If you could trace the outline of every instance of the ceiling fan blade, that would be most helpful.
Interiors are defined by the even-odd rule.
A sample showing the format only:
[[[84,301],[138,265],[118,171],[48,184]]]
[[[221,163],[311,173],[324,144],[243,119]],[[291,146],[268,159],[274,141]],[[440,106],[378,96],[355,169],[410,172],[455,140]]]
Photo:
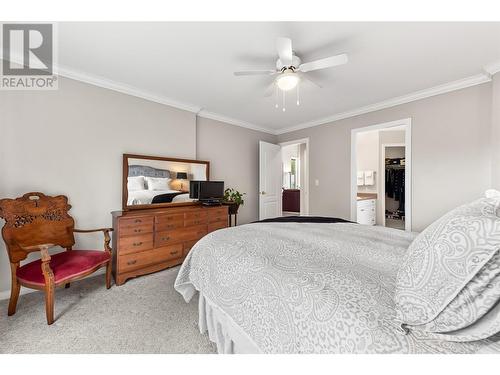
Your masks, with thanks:
[[[348,62],[348,58],[346,54],[342,54],[333,56],[321,59],[306,63],[300,65],[298,69],[302,72],[305,72],[322,69],[336,66],[344,64]]]
[[[276,85],[274,81],[272,83],[267,86],[264,92],[264,97],[269,97],[273,95],[276,91]]]
[[[292,51],[292,42],[290,38],[282,37],[278,37],[277,40],[276,45],[278,53],[280,59],[282,64],[285,66],[290,66],[292,63],[293,52]]]
[[[234,75],[236,76],[240,76],[259,75],[271,75],[276,73],[276,71],[274,70],[250,70],[248,71],[240,71],[234,72]]]
[[[305,81],[310,83],[317,88],[323,88],[323,86],[313,79],[312,79],[305,74],[299,74],[300,76],[301,81]]]

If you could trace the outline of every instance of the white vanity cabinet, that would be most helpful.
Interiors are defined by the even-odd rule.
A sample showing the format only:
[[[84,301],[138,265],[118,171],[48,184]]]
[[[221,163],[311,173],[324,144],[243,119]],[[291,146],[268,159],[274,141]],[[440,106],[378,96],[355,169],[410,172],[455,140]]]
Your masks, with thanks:
[[[375,225],[376,219],[376,199],[364,199],[357,201],[357,221],[359,224],[370,225]]]

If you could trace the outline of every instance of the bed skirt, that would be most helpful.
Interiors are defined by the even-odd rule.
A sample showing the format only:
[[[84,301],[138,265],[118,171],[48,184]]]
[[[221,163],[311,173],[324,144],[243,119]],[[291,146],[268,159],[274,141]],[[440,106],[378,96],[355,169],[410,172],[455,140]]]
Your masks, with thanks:
[[[216,344],[218,354],[254,354],[261,353],[261,351],[250,337],[223,311],[199,292],[199,329],[202,334],[208,333],[209,339]]]

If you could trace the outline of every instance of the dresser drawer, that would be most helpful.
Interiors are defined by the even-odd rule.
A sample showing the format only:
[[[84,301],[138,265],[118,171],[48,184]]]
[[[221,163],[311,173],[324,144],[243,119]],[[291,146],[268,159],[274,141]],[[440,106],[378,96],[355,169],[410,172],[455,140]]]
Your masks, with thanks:
[[[224,221],[218,222],[209,224],[208,227],[208,231],[209,233],[219,229],[225,228],[228,226],[227,219]]]
[[[155,220],[156,224],[162,224],[174,222],[183,221],[184,217],[184,213],[177,213],[175,214],[169,214],[159,215],[155,216]]]
[[[120,236],[131,236],[144,233],[153,233],[153,217],[140,217],[136,218],[120,219],[119,226]]]
[[[156,233],[155,238],[155,247],[158,247],[177,242],[193,240],[197,240],[207,234],[207,225],[201,225],[199,226],[194,226],[176,230],[174,231],[165,231]]]
[[[184,226],[187,227],[195,226],[200,225],[205,225],[208,223],[206,214],[205,217],[200,217],[188,218],[184,220]]]
[[[175,259],[181,258],[183,254],[183,248],[182,244],[176,244],[155,249],[139,253],[124,255],[118,257],[118,265],[121,272],[126,272],[141,268],[149,265]]]
[[[206,219],[208,215],[208,212],[205,210],[193,210],[195,211],[187,212],[185,214],[185,220]]]
[[[226,214],[222,214],[218,215],[210,215],[209,218],[209,223],[218,223],[223,222],[227,223],[228,221],[228,215]]]
[[[154,248],[153,247],[153,240],[154,236],[152,232],[147,234],[145,234],[134,236],[123,237],[119,239],[119,254],[125,254],[138,252]]]
[[[192,241],[188,241],[183,243],[183,255],[184,257],[187,256],[187,255],[191,249],[198,241],[199,240],[194,240]]]
[[[228,214],[228,208],[226,207],[222,207],[220,208],[214,208],[210,209],[209,217],[210,216],[227,216]]]
[[[184,227],[184,214],[180,214],[164,215],[160,215],[155,217],[156,227],[156,231],[162,231],[175,229]]]

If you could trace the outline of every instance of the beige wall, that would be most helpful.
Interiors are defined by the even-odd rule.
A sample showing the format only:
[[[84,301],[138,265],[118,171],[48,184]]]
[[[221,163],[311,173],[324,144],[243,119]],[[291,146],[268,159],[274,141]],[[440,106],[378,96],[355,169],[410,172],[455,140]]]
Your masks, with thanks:
[[[367,185],[357,186],[357,191],[365,193],[369,192],[372,193],[377,193],[379,184],[379,131],[370,131],[358,133],[356,140],[356,151],[357,171],[363,172],[366,171],[375,171],[374,185]]]
[[[492,163],[492,186],[500,191],[500,72],[493,75],[492,86],[492,150],[493,154]]]
[[[374,112],[330,123],[285,134],[278,136],[279,142],[308,137],[310,141],[310,213],[350,218],[350,138],[352,129],[407,118],[412,118],[413,197],[413,230],[419,231],[450,209],[462,203],[479,197],[491,184],[491,156],[490,149],[491,127],[491,84],[487,83]],[[316,178],[321,181],[318,187],[313,183]]]
[[[276,137],[243,128],[201,119],[198,140],[195,114],[68,79],[60,78],[59,90],[47,92],[24,92],[0,91],[0,197],[15,197],[29,191],[40,191],[50,194],[64,194],[68,196],[73,207],[71,212],[79,228],[91,228],[111,226],[111,211],[121,209],[122,153],[132,153],[196,159],[198,144],[199,157],[211,161],[212,176],[249,193],[246,206],[242,209],[241,219],[248,222],[257,219],[257,181],[258,139],[274,141]],[[0,298],[9,296],[7,291],[10,287],[10,269],[3,241],[0,241]],[[76,245],[82,248],[102,247],[102,239],[97,235],[78,236]]]
[[[277,142],[277,137],[273,135],[250,130],[205,118],[197,118],[197,158],[203,160],[209,160],[211,164],[211,180],[225,180],[225,187],[232,187],[246,193],[244,206],[240,207],[238,215],[238,223],[246,223],[258,220],[258,190],[259,168],[259,141],[261,140],[273,143]]]

